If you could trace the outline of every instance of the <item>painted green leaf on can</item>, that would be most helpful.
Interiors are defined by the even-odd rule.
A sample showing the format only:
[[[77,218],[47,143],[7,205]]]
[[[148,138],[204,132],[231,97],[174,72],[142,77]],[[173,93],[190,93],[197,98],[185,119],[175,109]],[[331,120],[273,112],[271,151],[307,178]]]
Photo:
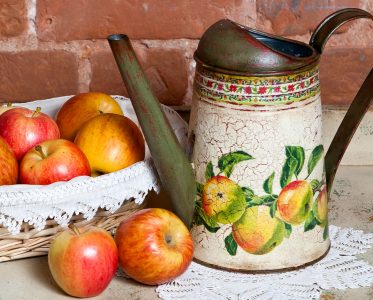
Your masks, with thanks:
[[[207,182],[210,178],[215,176],[214,174],[212,162],[211,161],[207,164],[205,174],[205,179]]]
[[[232,256],[236,255],[238,246],[236,242],[233,237],[232,233],[231,233],[223,240],[225,241],[225,245],[226,249],[231,256]]]
[[[294,173],[297,177],[299,175],[303,167],[305,159],[305,152],[303,147],[299,146],[286,146],[286,155],[288,158],[291,157],[293,158],[297,161],[297,165],[295,169]]]
[[[308,175],[310,175],[316,166],[318,162],[321,158],[323,154],[324,150],[323,145],[319,145],[314,148],[308,161]]]
[[[280,184],[283,189],[287,184],[291,182],[293,176],[294,176],[296,169],[297,171],[298,161],[293,157],[288,157],[286,160],[284,166],[283,164],[282,172],[280,180]]]
[[[227,177],[230,177],[233,171],[234,166],[238,163],[249,160],[253,159],[253,157],[249,154],[243,151],[235,151],[237,152],[232,152],[221,156],[219,160],[218,161],[218,166],[221,172],[225,173]]]
[[[306,232],[315,228],[318,223],[316,217],[314,215],[312,210],[309,212],[304,224],[304,231]]]
[[[273,181],[275,176],[275,172],[274,172],[264,181],[263,186],[264,191],[268,194],[272,194]]]

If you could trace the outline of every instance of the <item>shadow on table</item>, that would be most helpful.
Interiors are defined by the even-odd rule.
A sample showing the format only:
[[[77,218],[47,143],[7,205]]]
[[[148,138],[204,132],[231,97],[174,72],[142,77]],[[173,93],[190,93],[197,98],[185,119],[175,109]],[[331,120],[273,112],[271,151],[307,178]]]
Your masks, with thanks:
[[[29,259],[25,259],[25,266],[27,266],[25,269],[25,275],[38,281],[41,287],[46,289],[44,290],[50,291],[52,295],[66,296],[66,294],[58,287],[53,278],[49,270],[48,261],[47,256],[38,257]],[[30,292],[30,296],[32,296],[32,292],[39,292],[34,290],[33,290],[28,292]]]

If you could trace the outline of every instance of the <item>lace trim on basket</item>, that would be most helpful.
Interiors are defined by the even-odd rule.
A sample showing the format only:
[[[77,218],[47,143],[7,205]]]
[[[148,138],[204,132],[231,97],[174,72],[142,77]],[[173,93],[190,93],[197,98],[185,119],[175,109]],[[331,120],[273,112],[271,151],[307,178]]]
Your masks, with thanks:
[[[156,174],[147,148],[146,159],[122,170],[94,178],[86,176],[81,176],[73,179],[68,182],[60,182],[45,186],[17,185],[0,187],[0,224],[13,234],[18,234],[21,230],[22,223],[27,222],[38,230],[42,230],[45,226],[48,218],[54,219],[60,225],[67,226],[71,217],[75,214],[83,214],[87,220],[92,219],[100,207],[114,213],[125,201],[133,200],[140,205],[150,190],[159,191]],[[179,141],[184,148],[187,144],[187,124],[175,111],[168,107],[161,105]],[[43,111],[53,117],[61,105],[72,96],[65,96],[56,98],[25,103],[21,105],[34,110],[37,106],[42,107]],[[129,99],[121,96],[113,96],[118,102],[123,110],[125,115],[137,123],[136,115]]]
[[[142,203],[149,190],[160,191],[155,173],[149,162],[141,162],[133,166],[132,170],[126,170],[124,175],[121,171],[101,176],[101,178],[81,178],[65,184],[59,184],[53,187],[49,186],[45,190],[39,189],[22,192],[22,191],[6,193],[6,195],[0,193],[0,197],[7,205],[1,205],[0,210],[0,223],[9,230],[12,234],[16,234],[20,232],[22,223],[27,222],[39,230],[41,230],[45,227],[47,218],[54,219],[60,226],[67,226],[70,219],[74,214],[83,214],[87,220],[93,219],[99,207],[105,209],[113,213],[126,201],[132,199],[138,204]],[[14,205],[9,205],[12,200],[16,200]]]

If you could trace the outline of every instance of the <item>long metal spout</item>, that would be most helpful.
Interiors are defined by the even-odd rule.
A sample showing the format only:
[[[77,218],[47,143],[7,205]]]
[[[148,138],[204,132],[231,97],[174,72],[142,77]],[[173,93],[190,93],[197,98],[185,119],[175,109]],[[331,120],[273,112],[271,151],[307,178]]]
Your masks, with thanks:
[[[135,54],[129,38],[123,34],[116,34],[108,36],[108,40],[134,108],[144,135],[150,150],[156,168],[163,186],[170,197],[175,212],[184,222],[189,228],[192,221],[196,191],[196,184],[193,170],[184,151],[180,145],[167,120],[156,97],[151,89]]]

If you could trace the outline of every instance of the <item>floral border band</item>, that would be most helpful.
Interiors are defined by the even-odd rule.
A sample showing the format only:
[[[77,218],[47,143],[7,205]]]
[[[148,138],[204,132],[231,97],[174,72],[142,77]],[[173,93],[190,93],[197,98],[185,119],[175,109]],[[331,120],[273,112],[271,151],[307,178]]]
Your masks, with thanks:
[[[294,102],[300,102],[314,96],[320,92],[319,75],[318,66],[312,69],[304,72],[291,75],[282,76],[260,77],[247,77],[222,74],[209,71],[201,67],[197,67],[195,78],[195,85],[197,93],[202,97],[221,102],[225,102],[233,104],[246,105],[267,105],[288,104]]]

